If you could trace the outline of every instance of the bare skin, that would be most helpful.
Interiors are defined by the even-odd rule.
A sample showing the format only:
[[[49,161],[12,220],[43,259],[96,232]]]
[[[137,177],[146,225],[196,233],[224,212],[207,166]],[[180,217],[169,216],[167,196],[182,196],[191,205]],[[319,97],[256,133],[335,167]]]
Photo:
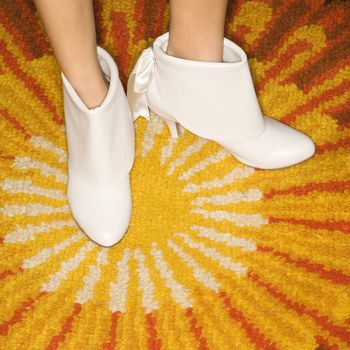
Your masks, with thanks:
[[[108,83],[105,79],[97,59],[96,46],[96,32],[92,0],[62,0],[58,1],[46,0],[33,0],[41,18],[58,62],[63,72],[80,97],[89,108],[97,107],[103,102],[108,90]],[[169,42],[166,54],[186,59],[208,61],[222,61],[224,29],[224,24],[227,6],[227,0],[170,0],[170,15]]]
[[[170,0],[170,18],[169,41],[167,50],[167,54],[190,60],[209,61],[217,61],[221,62],[223,59],[223,49],[224,27],[228,0]]]
[[[33,0],[42,20],[57,60],[64,74],[75,89],[80,97],[89,108],[93,108],[100,105],[103,101],[108,91],[108,84],[105,80],[97,58],[96,47],[96,34],[92,0],[62,0],[58,1],[46,0]]]

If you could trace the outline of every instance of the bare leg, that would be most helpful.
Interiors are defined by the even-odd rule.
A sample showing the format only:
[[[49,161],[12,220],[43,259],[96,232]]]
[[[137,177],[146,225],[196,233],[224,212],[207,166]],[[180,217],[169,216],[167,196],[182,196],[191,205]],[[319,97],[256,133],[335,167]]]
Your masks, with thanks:
[[[170,0],[170,18],[169,41],[167,53],[171,55],[186,59],[205,61],[222,61],[223,48],[224,28],[228,0]]]
[[[96,33],[92,0],[34,0],[35,5],[43,22],[48,36],[56,57],[64,74],[75,89],[81,98],[90,109],[100,105],[103,101],[108,91],[108,84],[105,79],[99,64],[96,52]]]

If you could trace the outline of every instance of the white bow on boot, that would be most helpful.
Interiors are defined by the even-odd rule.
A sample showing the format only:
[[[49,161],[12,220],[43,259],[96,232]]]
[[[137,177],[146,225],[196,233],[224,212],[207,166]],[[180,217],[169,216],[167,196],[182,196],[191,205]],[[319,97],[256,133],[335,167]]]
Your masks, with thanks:
[[[67,138],[68,156],[68,177],[67,192],[68,202],[74,218],[85,233],[94,241],[103,246],[111,246],[118,242],[124,235],[129,225],[131,210],[131,198],[129,174],[134,160],[134,131],[132,118],[124,90],[119,78],[118,69],[111,55],[101,47],[96,46],[98,59],[104,74],[109,83],[107,95],[101,105],[90,110],[81,99],[62,71],[64,108]]]
[[[168,32],[156,38],[152,46],[142,52],[132,71],[128,81],[127,96],[134,120],[141,115],[149,119],[149,108],[163,119],[168,125],[172,136],[178,137],[176,123],[179,123],[196,135],[215,141],[224,147],[241,162],[250,166],[263,169],[274,169],[290,166],[310,158],[315,153],[315,146],[311,138],[299,131],[262,113],[258,101],[251,76],[246,54],[238,45],[225,38],[224,43],[223,62],[214,62],[187,60],[166,54],[169,37]]]

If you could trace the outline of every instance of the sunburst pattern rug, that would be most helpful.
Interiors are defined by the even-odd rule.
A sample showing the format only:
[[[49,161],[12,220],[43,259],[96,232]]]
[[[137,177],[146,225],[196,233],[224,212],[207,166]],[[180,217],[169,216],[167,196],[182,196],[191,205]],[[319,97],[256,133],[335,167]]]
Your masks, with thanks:
[[[198,137],[185,130],[180,139],[171,139],[168,130],[155,114],[149,123],[142,117],[135,122],[137,155],[132,173],[133,215],[129,230],[123,240],[112,248],[103,248],[90,241],[74,222],[66,200],[67,154],[60,71],[38,16],[30,0],[3,0],[0,5],[1,17],[0,36],[1,58],[0,81],[1,179],[0,183],[1,255],[0,278],[1,288],[0,349],[182,349],[249,350],[254,349],[317,350],[350,349],[350,117],[350,3],[345,1],[236,1],[229,4],[226,22],[226,36],[242,46],[247,53],[257,93],[263,112],[310,135],[317,145],[315,157],[292,167],[276,170],[260,170],[241,164],[215,143]],[[118,64],[124,84],[140,52],[168,28],[169,9],[166,1],[124,0],[95,1],[98,42],[112,54]]]

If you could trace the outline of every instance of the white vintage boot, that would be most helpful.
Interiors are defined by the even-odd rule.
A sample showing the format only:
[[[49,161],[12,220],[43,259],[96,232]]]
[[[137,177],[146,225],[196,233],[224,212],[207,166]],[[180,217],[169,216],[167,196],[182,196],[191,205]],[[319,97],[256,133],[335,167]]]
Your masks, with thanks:
[[[127,93],[134,120],[141,115],[149,119],[149,108],[153,111],[167,123],[173,136],[177,137],[176,123],[179,123],[196,135],[215,141],[224,147],[241,162],[254,167],[264,169],[274,169],[290,166],[310,158],[315,153],[315,146],[312,140],[305,134],[283,123],[262,114],[257,98],[251,76],[246,54],[238,45],[225,38],[224,43],[223,62],[213,62],[186,60],[166,54],[169,36],[168,32],[156,38],[152,46],[143,51],[133,69],[129,78]]]
[[[94,241],[103,246],[111,246],[118,242],[123,236],[128,228],[131,212],[131,197],[129,175],[134,159],[134,132],[132,118],[124,90],[119,78],[118,69],[113,59],[107,51],[96,45],[99,62],[106,78],[109,82],[108,92],[101,105],[90,110],[81,99],[62,71],[64,108],[67,138],[68,156],[68,177],[67,192],[68,202],[74,218],[85,233]]]

